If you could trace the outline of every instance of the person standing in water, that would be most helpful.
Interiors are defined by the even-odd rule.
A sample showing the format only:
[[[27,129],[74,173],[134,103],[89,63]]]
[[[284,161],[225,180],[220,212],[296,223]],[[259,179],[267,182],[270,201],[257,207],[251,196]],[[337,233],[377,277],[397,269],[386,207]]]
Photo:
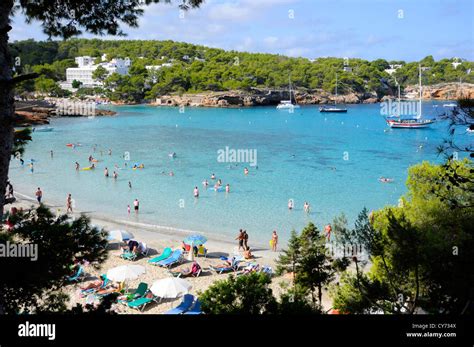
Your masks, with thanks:
[[[199,197],[199,191],[197,187],[197,185],[194,189],[194,197],[197,198]]]
[[[211,178],[213,180],[216,178],[214,173],[212,173]]]
[[[270,242],[271,242],[272,251],[276,252],[277,251],[278,237],[276,230],[274,230],[272,234],[272,238]]]
[[[66,209],[67,207],[66,213],[70,213],[69,212],[73,213],[72,204],[72,197],[70,193],[69,192],[66,203]]]
[[[225,189],[227,194],[228,193],[230,192],[230,185],[228,184],[227,183]]]
[[[116,179],[117,179],[118,175],[114,170],[113,174],[113,178]]]
[[[109,177],[109,174],[107,166],[104,171],[104,175],[105,177]]]
[[[139,210],[139,203],[138,199],[135,199],[133,203],[134,205],[134,209],[136,214],[138,214]]]
[[[127,210],[129,216],[131,212],[131,210],[130,205],[127,205]]]
[[[76,160],[75,164],[75,168],[77,172],[78,171],[80,167],[80,165]]]
[[[128,183],[129,189],[132,189],[132,185],[130,180]]]
[[[50,152],[51,159],[52,157],[53,159],[54,154],[52,149]]]
[[[288,209],[291,210],[292,210],[294,206],[293,201],[292,199],[289,199],[288,204]]]
[[[248,175],[249,171],[247,167],[245,167],[244,170],[244,174],[247,175]]]
[[[304,205],[304,211],[307,213],[309,213],[310,209],[310,204],[307,202],[305,202]]]
[[[39,186],[38,188],[35,195],[36,195],[37,200],[40,205],[41,203],[42,196],[43,194],[41,190]]]
[[[30,164],[30,169],[31,173],[34,173],[34,165],[32,161]]]

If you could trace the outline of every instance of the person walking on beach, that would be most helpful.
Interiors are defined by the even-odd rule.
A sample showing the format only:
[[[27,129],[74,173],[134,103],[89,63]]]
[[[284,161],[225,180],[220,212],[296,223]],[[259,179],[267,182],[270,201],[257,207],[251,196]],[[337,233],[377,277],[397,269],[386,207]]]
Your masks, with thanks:
[[[41,203],[42,196],[43,194],[41,190],[39,186],[38,188],[35,195],[36,195],[37,200],[40,205]]]
[[[135,199],[133,203],[134,205],[134,209],[136,214],[138,214],[139,210],[139,203],[138,199]]]
[[[248,244],[248,235],[245,229],[243,232],[243,242],[244,248],[245,250],[249,249]]]
[[[70,193],[69,192],[66,203],[66,209],[67,207],[66,213],[70,213],[69,212],[73,213],[72,204],[72,197]]]
[[[277,251],[278,237],[276,230],[274,230],[272,234],[272,238],[270,242],[271,243],[272,251],[276,252]]]
[[[194,191],[194,197],[197,198],[199,197],[199,191],[197,186],[195,186]]]
[[[239,234],[236,239],[237,241],[238,239],[238,250],[240,251],[241,248],[243,248],[244,236],[243,231],[244,230],[240,229]]]

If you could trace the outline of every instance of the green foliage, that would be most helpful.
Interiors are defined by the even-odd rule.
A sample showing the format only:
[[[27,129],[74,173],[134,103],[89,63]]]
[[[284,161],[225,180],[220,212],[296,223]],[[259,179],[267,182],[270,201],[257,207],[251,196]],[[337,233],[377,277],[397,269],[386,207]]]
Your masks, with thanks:
[[[12,155],[16,157],[21,157],[23,154],[27,143],[32,140],[31,136],[31,132],[32,132],[31,128],[26,128],[14,132],[14,140],[13,144]]]
[[[106,232],[90,226],[88,217],[83,216],[71,222],[66,215],[55,217],[45,206],[41,206],[35,210],[20,212],[16,215],[10,216],[10,220],[15,226],[9,233],[10,244],[30,244],[38,246],[37,260],[33,261],[25,257],[16,258],[10,257],[0,257],[0,267],[2,271],[2,281],[0,281],[0,311],[7,313],[31,313],[49,311],[64,311],[67,298],[61,292],[61,288],[66,283],[66,276],[71,275],[70,267],[74,261],[86,261],[96,266],[105,261],[107,254],[106,248],[107,244]]]
[[[150,100],[164,94],[175,93],[196,93],[204,91],[245,90],[256,87],[261,88],[287,88],[289,74],[295,88],[302,90],[322,89],[334,94],[336,85],[336,72],[338,76],[338,94],[345,94],[353,91],[363,93],[375,92],[380,96],[391,94],[395,87],[394,81],[384,70],[389,67],[389,63],[381,58],[371,62],[360,59],[349,59],[348,63],[353,72],[343,72],[344,60],[340,58],[319,58],[312,62],[304,58],[291,58],[279,55],[230,51],[171,41],[103,40],[72,39],[64,41],[52,41],[46,49],[44,42],[27,41],[15,42],[11,46],[22,59],[23,63],[41,69],[48,77],[57,81],[63,79],[66,67],[70,65],[76,56],[87,55],[97,57],[104,53],[110,58],[131,58],[130,76],[140,77],[145,83],[137,88],[133,84],[136,80],[124,78],[121,82],[128,85],[121,91],[112,94],[113,100],[135,101],[142,99]],[[457,82],[461,77],[463,81],[474,83],[474,76],[465,72],[470,68],[474,68],[474,63],[465,61],[455,70],[451,64],[452,60],[446,59],[436,62],[428,56],[422,60],[423,66],[432,68],[423,74],[424,85],[442,82]],[[416,84],[418,80],[418,63],[395,62],[403,65],[396,73],[397,80],[404,86],[408,84]],[[159,65],[170,62],[172,67],[164,67],[154,72],[150,72],[145,69],[145,65]],[[102,81],[107,77],[104,71],[98,69],[96,79]],[[28,53],[41,49],[46,50],[49,55]]]
[[[98,66],[95,70],[92,75],[93,79],[94,79],[100,82],[104,82],[109,73],[108,72],[103,66]]]
[[[83,83],[77,80],[73,80],[71,84],[73,88],[80,88],[80,87],[82,84]]]
[[[331,281],[336,270],[332,259],[328,256],[324,237],[313,223],[310,222],[302,231],[298,236],[294,230],[292,232],[287,248],[281,253],[277,261],[277,274],[290,273],[293,275],[294,286],[293,291],[296,291],[296,286],[299,286],[299,292],[305,289],[312,299],[312,306],[320,311],[322,303],[322,294],[323,290]]]
[[[271,282],[270,277],[262,273],[252,273],[236,277],[231,275],[228,279],[216,282],[212,285],[203,293],[198,296],[202,304],[202,311],[209,314],[268,314],[277,312],[277,302],[273,296],[272,291],[268,286]]]
[[[433,313],[459,314],[473,312],[474,258],[474,231],[473,182],[472,163],[466,160],[461,162],[449,162],[445,165],[434,165],[427,162],[410,167],[407,183],[408,192],[402,199],[402,205],[398,207],[387,207],[374,213],[371,224],[366,212],[362,213],[356,226],[356,231],[346,234],[348,239],[362,244],[369,252],[372,265],[366,276],[357,268],[361,265],[356,261],[356,275],[348,277],[334,293],[334,306],[343,311],[360,313],[381,310],[387,313],[414,313],[418,309]],[[469,177],[470,181],[455,186],[449,179],[445,172],[454,165],[462,175]]]

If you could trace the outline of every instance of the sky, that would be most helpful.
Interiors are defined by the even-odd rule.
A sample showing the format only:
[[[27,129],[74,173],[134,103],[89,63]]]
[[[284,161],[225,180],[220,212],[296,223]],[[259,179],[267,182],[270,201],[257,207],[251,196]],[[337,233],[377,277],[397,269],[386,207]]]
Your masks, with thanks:
[[[280,54],[290,56],[311,58],[331,56],[336,57],[361,58],[369,60],[379,59],[414,61],[431,54],[436,60],[455,57],[474,60],[474,0],[206,0],[200,8],[182,12],[178,7],[179,0],[170,4],[153,4],[144,8],[145,12],[139,22],[139,28],[124,27],[128,39],[172,40],[231,50]],[[24,15],[18,13],[13,19],[13,29],[10,36],[11,41],[27,39],[46,40],[47,36],[43,34],[39,22],[26,24]],[[87,34],[81,37],[90,38],[95,36]],[[118,38],[105,36],[106,40]]]

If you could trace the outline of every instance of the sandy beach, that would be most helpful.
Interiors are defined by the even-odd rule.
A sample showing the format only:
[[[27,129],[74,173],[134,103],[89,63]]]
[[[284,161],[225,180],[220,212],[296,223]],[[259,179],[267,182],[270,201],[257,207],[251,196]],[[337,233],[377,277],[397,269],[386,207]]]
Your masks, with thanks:
[[[150,287],[154,281],[172,276],[167,270],[147,263],[149,259],[161,253],[166,246],[175,249],[180,248],[181,241],[187,234],[183,232],[164,230],[147,230],[146,226],[141,226],[99,218],[88,213],[91,223],[106,230],[122,229],[132,232],[138,241],[145,242],[150,250],[148,256],[140,258],[135,261],[127,261],[120,257],[121,252],[118,243],[109,243],[109,258],[102,264],[100,269],[96,269],[91,266],[84,266],[87,276],[82,283],[68,285],[64,290],[70,297],[69,306],[74,306],[78,303],[84,305],[86,300],[80,297],[80,287],[91,281],[97,280],[99,275],[116,266],[131,264],[142,265],[146,268],[146,273],[135,280],[127,281],[126,286],[131,289],[136,288],[140,282],[146,282]],[[208,250],[207,258],[201,257],[195,259],[204,270],[199,277],[190,277],[185,279],[193,286],[189,294],[197,295],[205,290],[216,281],[226,279],[230,274],[216,274],[209,270],[209,266],[222,263],[220,256],[242,255],[238,252],[237,241],[225,241],[209,238],[205,245]],[[267,248],[253,246],[250,240],[249,245],[255,258],[252,262],[275,268],[275,261],[278,257],[279,252],[273,252]],[[157,304],[153,303],[147,306],[143,312],[147,314],[157,314],[162,313],[176,306],[182,300],[178,298],[174,300],[167,300]],[[17,201],[8,207],[14,207],[27,209],[38,205],[35,199],[29,196],[16,192]],[[290,283],[290,276],[274,276],[272,278],[271,288],[275,296],[279,297],[283,290],[282,283]],[[139,312],[129,308],[122,304],[114,304],[114,309],[117,313],[130,314]],[[185,259],[181,264],[172,268],[173,272],[190,266],[191,262]],[[49,204],[47,200],[44,204],[54,211],[60,208],[64,211],[64,206]],[[330,310],[331,302],[327,295],[324,295],[324,308]],[[78,218],[80,211],[75,211],[73,215]]]

